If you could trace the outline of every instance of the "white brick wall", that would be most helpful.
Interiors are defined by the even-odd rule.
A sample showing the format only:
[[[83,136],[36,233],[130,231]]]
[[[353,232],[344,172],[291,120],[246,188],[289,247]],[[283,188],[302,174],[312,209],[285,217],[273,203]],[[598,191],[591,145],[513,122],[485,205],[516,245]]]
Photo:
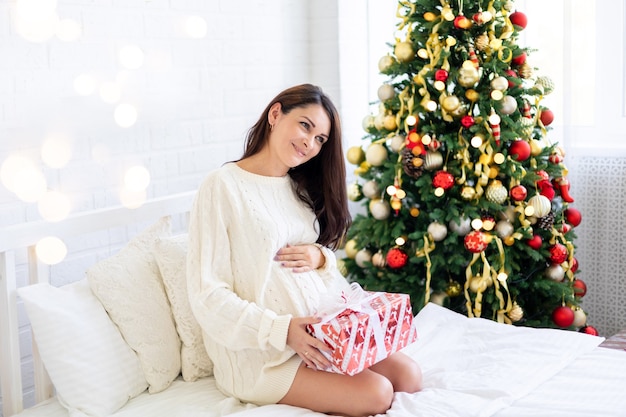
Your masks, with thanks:
[[[42,43],[29,42],[18,34],[15,17],[18,0],[0,0],[0,167],[9,156],[17,154],[29,158],[46,178],[48,188],[62,192],[70,198],[73,212],[120,204],[119,196],[125,170],[132,165],[143,164],[152,175],[147,197],[155,197],[195,189],[208,171],[241,155],[244,134],[268,101],[281,89],[297,83],[312,82],[321,86],[340,107],[338,20],[336,1],[261,0],[58,0],[57,13],[61,19],[70,18],[81,24],[82,34],[78,41],[66,42],[54,37]],[[61,285],[81,278],[85,267],[115,251],[133,231],[123,231],[66,243],[70,252],[67,262],[51,269],[52,284]],[[36,203],[25,203],[0,183],[0,233],[4,227],[41,218]],[[46,167],[41,158],[41,145],[50,134],[61,134],[71,140],[73,157],[61,168]],[[105,103],[97,92],[82,97],[73,87],[74,80],[80,73],[93,77],[97,88],[106,83],[117,81],[121,87],[121,97],[118,103]],[[32,366],[29,356],[30,333],[25,315],[21,310],[21,345],[24,350],[23,374],[26,406],[33,405]],[[127,44],[138,45],[145,54],[144,64],[139,70],[125,70],[117,59],[118,49]],[[131,103],[138,108],[138,120],[131,128],[121,128],[114,123],[113,112],[119,102]],[[185,34],[184,23],[187,16],[200,16],[207,22],[207,35],[194,40]],[[27,285],[25,270],[19,269],[19,285]],[[24,253],[16,255],[18,265],[26,262]]]

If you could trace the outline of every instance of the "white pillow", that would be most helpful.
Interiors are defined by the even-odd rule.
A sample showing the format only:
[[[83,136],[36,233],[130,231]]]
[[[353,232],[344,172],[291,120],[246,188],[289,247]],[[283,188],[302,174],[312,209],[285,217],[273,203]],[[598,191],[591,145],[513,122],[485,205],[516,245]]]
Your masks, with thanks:
[[[24,303],[29,318],[36,343],[45,367],[56,390],[59,401],[70,411],[70,415],[85,415],[99,417],[107,416],[118,410],[130,399],[145,391],[148,385],[145,378],[137,355],[124,341],[119,331],[109,318],[103,307],[92,293],[87,280],[83,280],[58,288],[45,283],[22,287],[17,290]]]
[[[138,355],[151,393],[159,392],[167,388],[180,373],[180,342],[176,330],[170,307],[153,253],[155,244],[158,239],[170,235],[170,217],[165,217],[135,237],[115,255],[96,264],[87,270],[87,278],[92,290],[119,329],[128,344]]]
[[[182,376],[185,381],[191,382],[203,377],[212,376],[213,366],[204,346],[202,331],[192,312],[188,296],[186,274],[187,234],[173,237],[160,239],[155,245],[155,257],[161,273],[166,292],[171,305],[177,330],[182,343],[181,352],[181,358]]]

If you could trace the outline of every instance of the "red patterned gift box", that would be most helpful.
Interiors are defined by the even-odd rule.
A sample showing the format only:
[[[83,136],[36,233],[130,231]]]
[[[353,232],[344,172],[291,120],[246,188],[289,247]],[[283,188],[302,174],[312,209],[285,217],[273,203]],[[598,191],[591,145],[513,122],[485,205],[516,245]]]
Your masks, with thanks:
[[[317,338],[323,341],[334,350],[330,353],[324,353],[331,362],[331,372],[354,375],[382,360],[416,340],[417,335],[413,322],[413,317],[409,295],[396,293],[372,292],[362,291],[355,302],[353,295],[345,302],[345,306],[340,312],[323,317],[323,322],[308,326],[308,331]]]

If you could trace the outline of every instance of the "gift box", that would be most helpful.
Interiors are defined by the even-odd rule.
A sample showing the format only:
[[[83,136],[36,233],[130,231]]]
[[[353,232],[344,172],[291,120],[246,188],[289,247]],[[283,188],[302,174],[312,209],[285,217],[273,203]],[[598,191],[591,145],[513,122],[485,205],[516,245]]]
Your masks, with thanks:
[[[309,333],[326,343],[333,351],[329,353],[322,352],[332,363],[330,371],[350,375],[356,374],[382,360],[416,340],[417,335],[413,322],[413,317],[409,295],[400,293],[368,292],[362,290],[357,297],[344,297],[343,305],[340,310],[322,317],[322,322],[307,326]]]

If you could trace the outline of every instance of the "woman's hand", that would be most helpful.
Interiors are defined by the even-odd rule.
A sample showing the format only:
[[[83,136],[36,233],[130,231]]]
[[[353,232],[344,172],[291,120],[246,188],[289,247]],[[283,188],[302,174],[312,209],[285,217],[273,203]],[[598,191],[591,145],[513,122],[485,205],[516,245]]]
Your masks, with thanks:
[[[287,345],[291,347],[302,359],[309,368],[325,370],[329,368],[331,364],[329,360],[322,354],[322,351],[330,352],[331,350],[326,344],[308,333],[306,330],[306,325],[319,323],[322,319],[315,317],[300,317],[291,319],[289,326],[287,338]]]
[[[325,265],[325,258],[321,250],[318,246],[311,244],[305,244],[301,245],[288,245],[280,249],[275,256],[274,260],[281,262],[281,266],[292,269],[295,272],[306,272],[320,268]]]

